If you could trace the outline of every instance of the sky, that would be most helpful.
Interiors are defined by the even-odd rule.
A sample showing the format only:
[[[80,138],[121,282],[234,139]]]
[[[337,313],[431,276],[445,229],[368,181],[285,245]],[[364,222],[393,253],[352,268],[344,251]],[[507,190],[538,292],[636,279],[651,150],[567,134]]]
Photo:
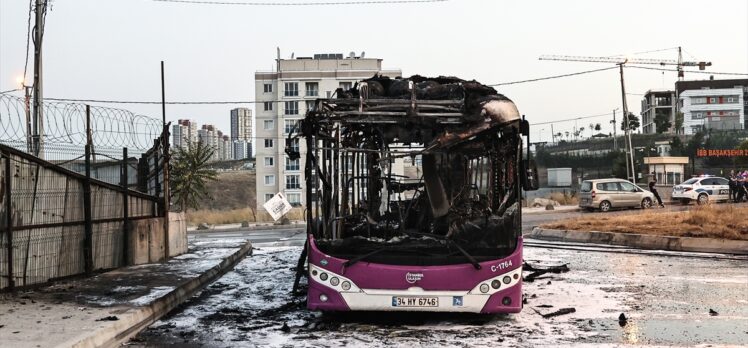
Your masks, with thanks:
[[[682,46],[685,60],[712,61],[709,71],[748,73],[748,1],[633,0],[622,2],[592,0],[544,1],[455,0],[426,3],[312,6],[242,6],[175,3],[146,0],[53,0],[47,19],[44,43],[44,96],[57,98],[160,101],[160,61],[165,61],[166,101],[250,101],[254,99],[254,72],[273,69],[277,46],[284,58],[326,53],[366,52],[366,57],[382,58],[384,68],[400,68],[404,75],[452,75],[489,84],[508,82],[608,67],[606,63],[540,61],[538,57],[545,54],[596,56],[627,55],[638,58],[677,59],[676,49],[636,55],[630,54]],[[622,106],[620,81],[617,69],[571,77],[497,87],[498,91],[512,99],[532,124],[609,113]],[[17,78],[23,74],[29,0],[0,0],[0,91],[17,88]],[[626,68],[625,77],[629,110],[639,115],[642,94],[651,89],[672,88],[676,73]],[[254,109],[254,104],[237,105],[167,106],[167,121],[187,118],[216,125],[228,134],[230,109],[243,106]],[[141,114],[161,118],[160,105],[114,105]],[[611,132],[610,115],[576,121],[577,128],[600,122],[605,133]],[[532,141],[550,141],[551,124],[533,126]],[[554,132],[573,131],[574,121],[554,123]],[[686,79],[709,79],[709,75],[686,73]],[[32,81],[30,60],[27,82]],[[718,79],[739,76],[714,76]]]

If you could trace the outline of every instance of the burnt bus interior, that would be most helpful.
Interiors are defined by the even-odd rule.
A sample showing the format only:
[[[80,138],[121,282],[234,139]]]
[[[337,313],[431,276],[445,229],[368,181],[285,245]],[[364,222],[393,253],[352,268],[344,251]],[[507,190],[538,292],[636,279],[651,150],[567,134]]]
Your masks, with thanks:
[[[313,234],[318,248],[324,253],[348,260],[349,265],[360,261],[404,265],[441,265],[469,263],[480,269],[478,262],[509,256],[515,249],[521,232],[520,215],[521,189],[536,189],[534,168],[523,159],[522,135],[528,136],[529,127],[510,100],[489,87],[474,81],[466,81],[452,77],[425,78],[420,76],[392,79],[379,75],[356,84],[349,90],[338,89],[332,99],[319,99],[290,137],[300,137],[308,149],[305,168],[308,232]],[[393,171],[397,161],[421,164],[417,177],[409,177]],[[298,150],[285,148],[291,160],[300,157]]]

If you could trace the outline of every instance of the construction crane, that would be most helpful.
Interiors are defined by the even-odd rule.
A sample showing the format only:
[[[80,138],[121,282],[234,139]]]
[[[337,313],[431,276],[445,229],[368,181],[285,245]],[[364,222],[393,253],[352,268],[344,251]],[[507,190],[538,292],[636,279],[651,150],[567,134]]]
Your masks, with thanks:
[[[684,80],[684,66],[696,66],[701,70],[705,70],[706,66],[711,66],[712,62],[699,61],[701,62],[683,61],[681,47],[677,47],[678,51],[678,60],[666,59],[642,58],[630,58],[618,56],[597,57],[593,56],[542,55],[538,60],[581,62],[606,63],[615,64],[619,66],[624,123],[626,125],[624,130],[625,134],[624,138],[627,158],[626,162],[627,172],[627,178],[633,182],[636,182],[632,147],[629,123],[629,113],[627,105],[623,69],[626,64],[638,64],[668,66],[669,65],[675,65],[678,75],[678,81]],[[676,88],[675,102],[677,106],[678,93]]]

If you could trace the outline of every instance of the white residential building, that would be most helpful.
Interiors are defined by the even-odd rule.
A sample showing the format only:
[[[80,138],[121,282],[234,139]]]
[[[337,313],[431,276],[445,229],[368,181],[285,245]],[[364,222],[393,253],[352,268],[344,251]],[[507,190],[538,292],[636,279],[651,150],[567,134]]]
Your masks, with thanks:
[[[648,90],[641,103],[641,129],[644,134],[653,134],[658,133],[655,118],[660,116],[667,119],[671,126],[667,129],[658,131],[661,133],[674,133],[675,127],[675,105],[673,102],[675,98],[675,91],[669,90]]]
[[[686,135],[694,134],[702,129],[728,130],[733,129],[745,129],[748,122],[748,99],[748,79],[730,80],[680,81],[676,83],[676,88],[679,94],[679,111],[683,113],[684,119],[683,130]]]
[[[300,205],[306,202],[304,187],[304,163],[306,148],[304,143],[297,140],[290,145],[299,148],[301,159],[291,160],[285,155],[286,138],[296,123],[303,118],[305,113],[314,103],[317,98],[330,98],[337,88],[349,88],[358,81],[380,74],[392,77],[402,76],[401,70],[382,70],[382,59],[350,56],[344,59],[342,54],[315,54],[314,57],[299,57],[295,59],[276,59],[276,72],[255,72],[255,99],[257,103],[255,108],[256,126],[256,189],[258,210],[262,210],[262,204],[279,192],[283,192],[291,204]]]
[[[171,146],[175,148],[186,148],[188,145],[197,141],[197,123],[193,120],[183,119],[179,119],[177,123],[172,126],[172,134],[173,140]]]

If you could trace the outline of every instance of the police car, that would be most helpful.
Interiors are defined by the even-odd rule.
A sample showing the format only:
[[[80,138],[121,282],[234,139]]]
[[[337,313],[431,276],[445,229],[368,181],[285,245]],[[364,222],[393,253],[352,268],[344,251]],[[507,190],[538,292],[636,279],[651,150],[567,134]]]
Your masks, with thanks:
[[[672,199],[679,200],[684,204],[689,204],[693,199],[697,204],[702,205],[710,202],[721,201],[725,201],[729,200],[729,181],[724,178],[712,176],[702,176],[689,179],[678,185],[673,188]]]

